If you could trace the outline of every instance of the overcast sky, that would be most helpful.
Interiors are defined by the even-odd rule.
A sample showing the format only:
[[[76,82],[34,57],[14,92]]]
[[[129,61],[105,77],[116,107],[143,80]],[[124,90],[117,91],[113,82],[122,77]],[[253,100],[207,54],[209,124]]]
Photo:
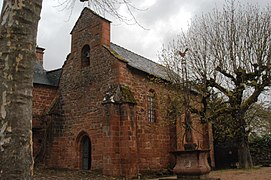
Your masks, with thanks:
[[[204,13],[212,10],[216,6],[221,6],[225,0],[129,0],[138,8],[143,10],[141,11],[134,11],[134,15],[139,23],[148,30],[145,30],[137,25],[129,25],[122,23],[108,15],[103,16],[111,21],[111,42],[115,43],[123,47],[152,60],[157,61],[157,54],[161,49],[163,44],[167,44],[171,39],[177,36],[182,29],[187,29],[188,23],[194,15]],[[81,12],[89,3],[84,3],[76,2],[72,11],[67,8],[63,10],[64,6],[56,6],[61,2],[66,0],[43,0],[43,7],[39,24],[38,36],[37,41],[38,46],[45,48],[44,66],[47,71],[61,67],[67,55],[70,51],[70,32]],[[240,0],[238,1],[257,3],[265,7],[270,0]],[[2,6],[3,0],[0,0],[0,6]],[[123,8],[120,12],[125,12]]]

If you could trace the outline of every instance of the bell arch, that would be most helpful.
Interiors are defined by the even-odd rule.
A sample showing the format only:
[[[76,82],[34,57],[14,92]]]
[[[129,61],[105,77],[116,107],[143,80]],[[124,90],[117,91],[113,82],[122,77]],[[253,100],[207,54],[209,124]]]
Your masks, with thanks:
[[[86,45],[84,45],[81,51],[81,67],[86,67],[90,65],[90,47],[87,43]]]

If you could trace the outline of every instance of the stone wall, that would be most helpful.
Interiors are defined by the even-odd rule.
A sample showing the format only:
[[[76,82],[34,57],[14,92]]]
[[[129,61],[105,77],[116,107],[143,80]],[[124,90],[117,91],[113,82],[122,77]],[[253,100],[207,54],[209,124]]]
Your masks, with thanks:
[[[44,129],[43,118],[44,116],[50,108],[52,106],[53,102],[57,95],[57,88],[55,87],[48,86],[44,85],[34,84],[33,91],[32,109],[33,117],[32,121],[33,131],[33,153],[34,157],[37,155],[40,150],[44,138],[43,127]]]
[[[56,97],[57,92],[57,88],[56,87],[48,86],[44,85],[34,84],[33,91],[33,102],[32,100],[33,106],[33,117],[40,116],[47,111],[52,104],[52,102]]]
[[[64,114],[63,118],[58,118],[54,119],[53,133],[48,150],[47,162],[47,166],[67,168],[81,168],[82,164],[80,148],[81,148],[81,138],[85,135],[89,137],[91,142],[91,165],[92,169],[103,169],[104,159],[104,154],[108,155],[105,148],[115,146],[113,136],[110,142],[105,139],[107,129],[104,128],[105,119],[104,110],[102,103],[105,93],[111,84],[115,84],[117,76],[117,69],[114,64],[114,59],[110,54],[103,46],[105,35],[103,35],[102,30],[109,22],[103,20],[95,15],[82,16],[76,24],[72,32],[72,46],[71,53],[64,65],[59,87],[59,91],[61,95],[62,108]],[[90,51],[89,66],[81,67],[81,50],[84,45],[90,45]],[[114,123],[114,118],[118,118],[112,115],[110,123]],[[119,175],[119,171],[113,173]],[[89,13],[87,10],[82,13]],[[116,171],[112,166],[112,171]]]
[[[142,171],[166,169],[174,161],[174,157],[170,152],[177,149],[176,136],[184,131],[182,126],[176,129],[175,126],[176,119],[169,118],[167,111],[171,101],[178,94],[169,86],[163,81],[156,81],[155,77],[133,68],[120,58],[114,55],[108,47],[110,39],[110,30],[108,21],[94,14],[89,10],[84,10],[76,24],[72,32],[72,40],[71,53],[64,65],[62,70],[62,74],[59,86],[59,97],[54,110],[49,116],[52,122],[51,132],[47,145],[45,164],[50,167],[56,167],[76,169],[80,169],[83,167],[82,148],[82,141],[83,137],[89,137],[91,145],[91,169],[101,169],[105,175],[122,176],[130,177],[135,176]],[[208,133],[207,129],[195,117],[194,126],[198,131],[194,134],[196,142],[200,142],[200,148],[208,148],[208,144],[204,139]],[[156,93],[156,122],[150,123],[148,120],[148,94],[150,90]],[[126,87],[129,92],[129,97],[135,99],[135,103],[133,100],[121,101],[121,98],[116,96],[118,89],[114,90],[116,94],[109,92],[115,87]],[[82,48],[86,45],[90,47],[90,52],[85,56],[90,61],[82,66]],[[110,101],[105,101],[107,95]]]
[[[160,80],[152,76],[140,71],[127,66],[124,62],[119,62],[120,70],[120,82],[128,86],[134,94],[134,96],[137,102],[135,109],[136,128],[138,152],[138,166],[139,170],[160,170],[172,166],[171,162],[174,162],[174,158],[170,152],[177,150],[183,150],[184,125],[183,116],[173,119],[167,115],[169,106],[174,99],[182,99],[182,94],[177,92],[166,81]],[[208,124],[201,124],[199,117],[193,116],[192,115],[194,132],[193,133],[194,141],[198,146],[199,149],[211,149],[211,154],[213,154],[213,150],[210,144],[212,140],[210,132],[211,128]],[[157,121],[153,123],[148,122],[148,115],[147,98],[149,90],[155,90],[157,101]],[[195,102],[196,102],[196,98],[192,98]],[[177,123],[177,130],[175,124],[175,123]]]

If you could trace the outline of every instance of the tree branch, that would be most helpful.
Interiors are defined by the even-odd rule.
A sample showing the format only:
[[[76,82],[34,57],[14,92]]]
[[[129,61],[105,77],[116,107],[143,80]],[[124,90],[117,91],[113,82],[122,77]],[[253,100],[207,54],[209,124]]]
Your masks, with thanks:
[[[215,81],[213,78],[210,78],[210,80],[207,80],[207,86],[216,88],[217,89],[227,96],[227,97],[231,97],[233,94],[233,92],[229,90],[228,90],[222,86],[220,85],[216,82]]]
[[[231,74],[226,72],[225,70],[218,66],[214,69],[216,70],[225,76],[229,78],[234,82],[236,81],[235,77],[231,75]]]
[[[244,111],[248,110],[250,106],[254,103],[258,101],[258,98],[260,94],[261,94],[264,89],[264,88],[265,87],[260,85],[256,86],[254,91],[250,97],[245,100],[241,105],[241,110]]]

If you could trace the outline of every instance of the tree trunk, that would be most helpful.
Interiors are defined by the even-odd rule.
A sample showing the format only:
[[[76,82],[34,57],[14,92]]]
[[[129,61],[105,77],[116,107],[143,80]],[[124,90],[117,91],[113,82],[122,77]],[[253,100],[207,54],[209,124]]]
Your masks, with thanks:
[[[243,142],[239,144],[238,150],[238,154],[239,168],[252,168],[253,166],[252,160],[249,147],[248,142]]]
[[[32,146],[32,97],[33,75],[33,63],[35,59],[35,53],[37,29],[42,4],[42,0],[4,0],[0,20],[0,105],[1,106],[0,113],[1,113],[0,120],[0,179],[32,179],[33,169]]]
[[[248,138],[248,134],[245,129],[245,122],[243,118],[239,118],[241,119],[238,119],[240,124],[239,128],[236,129],[238,129],[237,136],[238,154],[239,168],[252,168],[253,166],[253,164],[250,152]]]

